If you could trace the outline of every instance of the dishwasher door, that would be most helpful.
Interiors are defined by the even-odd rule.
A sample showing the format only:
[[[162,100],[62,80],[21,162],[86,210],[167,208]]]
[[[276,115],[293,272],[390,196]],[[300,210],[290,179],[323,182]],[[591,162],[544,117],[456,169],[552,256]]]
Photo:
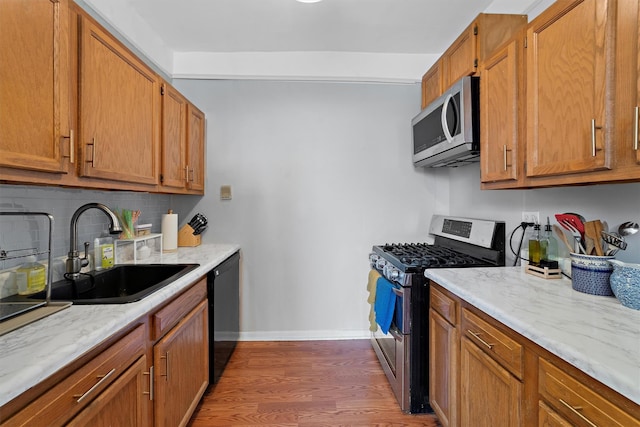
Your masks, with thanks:
[[[217,383],[236,346],[239,336],[239,275],[240,254],[237,252],[210,272],[207,279],[209,310],[209,341],[210,375],[209,384]]]

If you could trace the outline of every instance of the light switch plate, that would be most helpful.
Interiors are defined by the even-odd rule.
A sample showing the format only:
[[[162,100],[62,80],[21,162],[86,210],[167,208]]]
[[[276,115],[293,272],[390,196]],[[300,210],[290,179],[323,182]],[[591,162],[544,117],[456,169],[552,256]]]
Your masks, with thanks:
[[[223,200],[231,200],[232,198],[232,193],[231,186],[229,185],[222,185],[220,188],[220,199]]]

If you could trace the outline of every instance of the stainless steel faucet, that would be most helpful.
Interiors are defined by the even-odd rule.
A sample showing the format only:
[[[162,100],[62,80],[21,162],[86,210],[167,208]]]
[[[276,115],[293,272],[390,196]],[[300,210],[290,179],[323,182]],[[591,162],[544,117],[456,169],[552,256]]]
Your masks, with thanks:
[[[85,253],[83,258],[80,258],[77,248],[77,223],[81,214],[87,210],[93,208],[99,209],[105,213],[109,219],[110,223],[109,230],[110,234],[118,234],[122,232],[122,228],[116,214],[109,208],[103,204],[99,203],[88,203],[78,208],[74,213],[71,219],[70,226],[70,249],[66,263],[66,273],[73,277],[77,277],[81,269],[88,264],[88,244],[85,244]]]

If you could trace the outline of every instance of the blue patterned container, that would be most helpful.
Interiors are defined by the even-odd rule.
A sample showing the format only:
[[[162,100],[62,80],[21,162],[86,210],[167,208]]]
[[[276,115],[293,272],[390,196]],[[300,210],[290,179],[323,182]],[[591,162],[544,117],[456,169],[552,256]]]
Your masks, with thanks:
[[[613,256],[594,256],[571,253],[571,266],[572,288],[577,291],[593,295],[610,296],[614,295],[609,282],[610,276],[613,270],[613,266],[608,261],[613,259]]]
[[[633,309],[640,310],[640,264],[625,263],[615,260],[609,261],[613,265],[614,270],[610,277],[610,285],[615,296],[625,306]]]

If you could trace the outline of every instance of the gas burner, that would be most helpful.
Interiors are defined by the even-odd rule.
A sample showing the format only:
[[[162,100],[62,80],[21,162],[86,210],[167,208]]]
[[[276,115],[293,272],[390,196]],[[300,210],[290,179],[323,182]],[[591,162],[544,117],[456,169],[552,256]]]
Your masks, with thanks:
[[[387,244],[377,247],[379,255],[394,264],[395,266],[404,270],[422,270],[426,268],[458,267],[481,266],[488,264],[484,261],[479,259],[446,247],[421,243],[408,243],[404,244],[396,243],[391,244]]]

